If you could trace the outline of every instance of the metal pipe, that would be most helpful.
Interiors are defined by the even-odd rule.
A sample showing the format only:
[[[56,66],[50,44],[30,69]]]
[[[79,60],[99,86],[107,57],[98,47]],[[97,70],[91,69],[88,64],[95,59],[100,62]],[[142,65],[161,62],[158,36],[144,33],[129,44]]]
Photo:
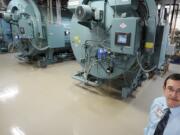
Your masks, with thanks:
[[[176,2],[176,0],[174,0],[173,3],[173,9],[171,18],[170,25],[170,34],[172,30],[172,25],[173,21],[175,8]]]
[[[49,24],[50,20],[50,8],[49,10],[50,7],[49,0],[47,0],[47,21]]]
[[[175,34],[176,25],[178,14],[179,8],[179,4],[175,5],[177,6],[176,13],[174,26],[172,32],[172,42],[174,42],[174,38]]]
[[[156,34],[156,28],[158,24],[158,16],[157,12],[158,8],[157,10],[157,5],[154,0],[146,0],[146,2],[148,10],[149,18],[148,16],[147,24],[148,24],[146,28],[147,32],[146,30],[146,35],[145,39],[146,38],[145,40],[148,45],[150,43],[152,47],[152,51],[150,52],[154,53],[154,46]],[[145,45],[146,47],[146,44]]]
[[[52,6],[52,0],[50,0],[50,23],[53,23],[54,22],[53,15],[53,6],[52,8],[53,4]]]
[[[56,12],[57,18],[57,24],[59,24],[60,26],[62,18],[61,17],[61,4],[60,0],[56,0],[56,10],[57,14]]]
[[[107,0],[104,0],[104,27],[106,30],[106,12]]]

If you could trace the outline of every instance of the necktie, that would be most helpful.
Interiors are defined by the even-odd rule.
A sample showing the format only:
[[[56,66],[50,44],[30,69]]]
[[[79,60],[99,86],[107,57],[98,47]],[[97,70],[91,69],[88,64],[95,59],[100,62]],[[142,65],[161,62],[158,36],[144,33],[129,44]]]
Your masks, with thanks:
[[[171,113],[169,108],[167,109],[165,110],[167,110],[165,114],[162,119],[161,119],[157,125],[154,135],[163,135],[164,130],[167,124],[169,117],[170,112]]]

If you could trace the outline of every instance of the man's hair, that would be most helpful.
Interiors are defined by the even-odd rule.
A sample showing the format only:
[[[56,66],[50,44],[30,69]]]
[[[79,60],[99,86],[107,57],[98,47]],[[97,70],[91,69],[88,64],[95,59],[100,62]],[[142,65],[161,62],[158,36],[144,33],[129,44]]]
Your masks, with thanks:
[[[180,81],[180,74],[176,73],[170,75],[165,79],[164,83],[164,87],[166,87],[166,84],[169,79],[173,80]]]

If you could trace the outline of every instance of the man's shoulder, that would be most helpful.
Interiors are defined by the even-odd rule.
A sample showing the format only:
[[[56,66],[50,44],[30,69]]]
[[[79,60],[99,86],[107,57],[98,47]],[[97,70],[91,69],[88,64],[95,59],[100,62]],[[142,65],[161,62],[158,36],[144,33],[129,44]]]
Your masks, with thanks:
[[[163,97],[158,97],[154,99],[153,104],[153,105],[157,105],[166,106],[166,98],[162,96]]]
[[[154,99],[154,102],[165,102],[166,100],[167,99],[163,96],[159,97],[158,97]]]
[[[152,116],[152,118],[155,122],[156,121],[158,120],[162,117],[164,109],[166,109],[167,108],[166,99],[165,97],[159,97],[155,99],[154,99],[153,103],[152,103],[150,111]]]

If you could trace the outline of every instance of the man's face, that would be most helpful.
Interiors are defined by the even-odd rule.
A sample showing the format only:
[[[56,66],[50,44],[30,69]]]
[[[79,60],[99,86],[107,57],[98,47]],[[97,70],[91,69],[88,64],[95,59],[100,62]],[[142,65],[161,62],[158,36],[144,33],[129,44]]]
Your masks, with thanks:
[[[167,100],[167,104],[169,108],[170,107],[171,108],[180,106],[180,80],[176,80],[168,79],[166,85],[165,87],[164,85],[164,94]]]

